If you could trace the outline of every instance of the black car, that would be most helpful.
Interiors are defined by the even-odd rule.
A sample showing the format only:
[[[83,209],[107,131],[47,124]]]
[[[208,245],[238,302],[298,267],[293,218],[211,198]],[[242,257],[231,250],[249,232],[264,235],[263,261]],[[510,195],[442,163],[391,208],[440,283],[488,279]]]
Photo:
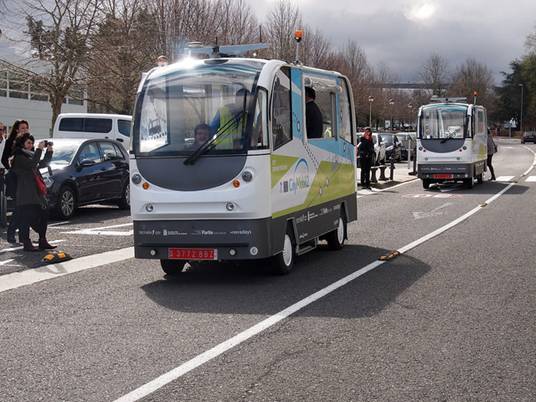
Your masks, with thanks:
[[[130,204],[129,193],[129,168],[128,155],[122,145],[112,140],[100,139],[53,139],[54,152],[49,168],[40,169],[48,189],[48,198],[51,211],[61,219],[68,219],[73,216],[79,206],[98,203],[115,204],[124,209],[128,209]]]
[[[521,141],[522,145],[523,144],[530,141],[536,144],[536,131],[525,131],[522,136]]]

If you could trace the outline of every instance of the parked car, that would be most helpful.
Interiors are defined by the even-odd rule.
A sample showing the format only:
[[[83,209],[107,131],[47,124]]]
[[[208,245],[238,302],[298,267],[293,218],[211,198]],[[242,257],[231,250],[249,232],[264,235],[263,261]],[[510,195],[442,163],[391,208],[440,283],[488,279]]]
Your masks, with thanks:
[[[54,150],[50,168],[40,169],[48,189],[48,198],[51,212],[60,218],[66,220],[72,217],[79,206],[98,203],[115,204],[122,209],[128,209],[130,205],[129,186],[129,167],[128,154],[121,144],[112,140],[102,139],[98,140],[90,139],[62,139],[53,138]]]
[[[386,158],[389,162],[393,157],[395,162],[399,162],[402,160],[401,151],[402,145],[399,139],[396,134],[390,133],[381,133],[381,136],[385,145],[386,153]]]
[[[374,146],[375,154],[374,163],[373,163],[375,166],[385,164],[386,160],[386,148],[381,135],[377,133],[373,133],[372,135]]]
[[[536,144],[536,131],[525,131],[522,136],[521,141],[522,145],[523,144],[527,142],[532,142]]]
[[[53,133],[53,138],[73,138],[96,139],[111,139],[123,143],[126,148],[129,148],[132,117],[128,115],[108,114],[78,113],[64,113],[59,115],[54,126]]]
[[[413,159],[416,154],[416,140],[412,132],[401,132],[396,134],[396,135],[400,141],[401,145],[401,156],[402,160],[408,160],[408,154],[409,154],[408,150],[411,149],[411,159]]]

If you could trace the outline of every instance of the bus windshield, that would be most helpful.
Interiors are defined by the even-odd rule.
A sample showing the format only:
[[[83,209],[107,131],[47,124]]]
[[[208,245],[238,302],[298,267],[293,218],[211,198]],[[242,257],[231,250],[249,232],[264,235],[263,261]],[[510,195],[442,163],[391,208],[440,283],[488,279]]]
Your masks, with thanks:
[[[434,105],[423,108],[420,123],[420,139],[441,139],[445,140],[450,138],[461,139],[465,138],[467,129],[467,106],[459,105]]]
[[[247,150],[252,128],[259,113],[255,108],[256,83],[262,64],[253,62],[249,63],[235,63],[223,62],[218,64],[200,64],[193,68],[154,75],[148,78],[138,99],[142,107],[137,109],[136,122],[134,126],[134,148],[136,153],[150,156],[157,155],[167,156],[180,155],[189,156],[204,146],[203,153],[242,153]]]

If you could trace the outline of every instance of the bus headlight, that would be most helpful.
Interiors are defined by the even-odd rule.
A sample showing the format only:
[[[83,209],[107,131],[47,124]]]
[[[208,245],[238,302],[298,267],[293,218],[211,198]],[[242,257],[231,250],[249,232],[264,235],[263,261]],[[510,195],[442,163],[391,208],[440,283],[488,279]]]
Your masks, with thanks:
[[[154,206],[151,204],[147,204],[145,207],[146,211],[149,212],[149,213],[154,211]]]
[[[228,202],[226,205],[226,209],[229,211],[233,211],[235,207],[235,206],[232,202]]]
[[[131,179],[132,181],[135,185],[139,185],[141,183],[142,179],[141,175],[137,173],[133,175]]]
[[[242,179],[246,182],[251,182],[253,178],[253,173],[249,170],[245,170],[242,174]]]

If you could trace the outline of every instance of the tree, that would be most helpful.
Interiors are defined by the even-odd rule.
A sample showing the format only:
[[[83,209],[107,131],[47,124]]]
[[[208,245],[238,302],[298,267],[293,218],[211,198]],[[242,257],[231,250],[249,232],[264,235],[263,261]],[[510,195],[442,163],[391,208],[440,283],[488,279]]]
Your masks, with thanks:
[[[478,104],[485,106],[490,114],[494,113],[496,98],[494,87],[494,83],[493,74],[489,68],[485,65],[480,63],[474,59],[469,58],[457,68],[453,76],[453,82],[451,87],[448,92],[449,96],[465,96],[469,102],[472,102],[475,90],[478,95]]]
[[[442,96],[446,90],[449,73],[448,63],[447,60],[442,57],[438,54],[434,52],[424,64],[421,69],[420,76],[424,83],[428,85],[432,89],[433,95]]]
[[[80,71],[87,59],[89,40],[96,25],[103,0],[53,0],[51,5],[43,0],[25,3],[25,9],[28,32],[33,57],[38,63],[40,72],[30,69],[24,69],[33,83],[48,94],[52,110],[52,127],[60,111],[65,99],[71,89],[78,84],[84,83]],[[36,19],[34,15],[38,15],[42,19]]]
[[[502,122],[507,121],[514,117],[518,122],[520,119],[521,94],[520,85],[526,85],[523,78],[522,70],[523,62],[519,60],[515,60],[510,63],[511,73],[501,72],[504,77],[501,87],[497,88],[497,108],[491,117],[494,120]],[[525,105],[525,113],[526,111],[526,103]]]
[[[302,20],[298,7],[293,5],[290,1],[284,0],[280,0],[274,4],[273,8],[269,14],[266,26],[270,48],[270,58],[283,60],[289,62],[295,61],[295,47],[294,34],[295,30],[301,26]]]
[[[151,69],[159,53],[158,40],[158,27],[155,16],[150,13],[140,0],[111,0],[104,8],[105,18],[99,22],[96,33],[92,36],[86,72],[88,92],[88,99],[91,103],[92,109],[96,111],[130,114],[134,103],[136,92],[142,73]]]

